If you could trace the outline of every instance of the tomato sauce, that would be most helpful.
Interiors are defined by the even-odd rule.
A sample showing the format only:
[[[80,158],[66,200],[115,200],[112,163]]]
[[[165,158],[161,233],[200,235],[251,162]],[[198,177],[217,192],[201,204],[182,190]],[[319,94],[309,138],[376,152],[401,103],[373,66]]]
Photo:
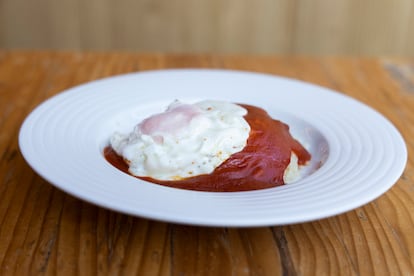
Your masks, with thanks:
[[[254,106],[246,105],[240,105],[246,108],[248,112],[245,117],[251,128],[250,134],[245,148],[241,151],[232,155],[211,173],[178,180],[171,181],[159,180],[148,177],[137,177],[140,179],[166,186],[184,189],[215,192],[230,192],[263,189],[283,185],[284,183],[283,177],[285,169],[289,165],[292,150],[297,155],[299,165],[304,165],[309,161],[311,157],[308,151],[296,140],[290,134],[288,125],[280,121],[272,119],[263,109]],[[124,172],[128,174],[128,166],[121,156],[120,156],[109,146],[104,149],[104,157],[114,166]]]

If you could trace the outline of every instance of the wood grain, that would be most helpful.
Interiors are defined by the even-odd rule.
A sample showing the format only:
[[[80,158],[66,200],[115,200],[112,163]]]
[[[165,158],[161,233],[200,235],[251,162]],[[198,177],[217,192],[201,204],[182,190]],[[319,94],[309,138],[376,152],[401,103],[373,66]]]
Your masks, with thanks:
[[[296,0],[219,0],[201,1],[179,0],[121,0],[117,1],[101,0],[63,0],[59,1],[47,0],[34,1],[24,0],[2,0],[0,4],[0,48],[110,50],[129,50],[150,52],[197,53],[214,53],[289,54],[319,55],[323,54],[368,56],[389,55],[414,56],[414,3],[410,0],[333,0],[329,1],[319,0],[300,1]]]
[[[185,275],[414,275],[414,242],[412,231],[414,224],[414,145],[414,95],[414,60],[405,59],[276,57],[162,54],[0,51],[0,274],[7,275]],[[368,104],[382,113],[400,130],[407,143],[409,158],[405,173],[392,189],[376,200],[355,210],[334,217],[308,223],[282,226],[251,228],[211,228],[170,224],[133,217],[100,208],[72,197],[56,189],[33,172],[24,161],[18,149],[17,136],[22,121],[35,106],[47,98],[69,87],[102,77],[134,71],[182,67],[225,68],[271,73],[308,81],[338,90]]]

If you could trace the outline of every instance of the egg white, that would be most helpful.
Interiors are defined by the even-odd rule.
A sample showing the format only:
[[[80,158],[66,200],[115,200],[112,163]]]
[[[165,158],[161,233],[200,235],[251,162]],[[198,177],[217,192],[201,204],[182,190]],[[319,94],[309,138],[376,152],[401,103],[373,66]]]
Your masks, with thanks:
[[[164,113],[152,115],[137,125],[131,133],[124,134],[115,132],[110,141],[112,148],[129,164],[129,172],[135,176],[146,177],[161,180],[177,180],[198,175],[210,173],[233,154],[240,151],[246,146],[250,131],[250,127],[244,117],[247,113],[246,109],[236,104],[226,102],[206,100],[192,104],[186,104],[175,101],[169,106]]]

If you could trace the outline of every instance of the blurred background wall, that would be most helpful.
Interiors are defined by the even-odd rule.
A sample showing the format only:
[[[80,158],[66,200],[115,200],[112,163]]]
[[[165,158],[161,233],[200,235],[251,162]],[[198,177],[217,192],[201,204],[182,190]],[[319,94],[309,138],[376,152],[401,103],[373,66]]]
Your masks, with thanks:
[[[265,54],[358,55],[393,55],[414,56],[414,0],[0,0],[0,48],[111,50],[128,50],[150,52],[230,53]]]

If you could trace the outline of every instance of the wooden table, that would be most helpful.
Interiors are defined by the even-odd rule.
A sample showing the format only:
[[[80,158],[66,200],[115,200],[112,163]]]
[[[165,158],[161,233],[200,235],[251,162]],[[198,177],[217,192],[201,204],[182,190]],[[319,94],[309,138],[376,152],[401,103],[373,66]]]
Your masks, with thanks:
[[[79,274],[146,275],[368,275],[414,275],[414,157],[414,60],[381,58],[338,58],[270,57],[161,54],[0,51],[0,275],[50,274],[69,275]],[[330,218],[303,224],[256,228],[212,228],[171,224],[133,217],[100,208],[77,199],[55,188],[32,171],[19,152],[17,137],[22,121],[34,107],[47,98],[71,86],[111,75],[141,70],[183,67],[238,69],[270,73],[304,80],[341,91],[373,107],[390,119],[401,132],[407,143],[409,158],[405,172],[393,188],[375,201],[355,210]]]

